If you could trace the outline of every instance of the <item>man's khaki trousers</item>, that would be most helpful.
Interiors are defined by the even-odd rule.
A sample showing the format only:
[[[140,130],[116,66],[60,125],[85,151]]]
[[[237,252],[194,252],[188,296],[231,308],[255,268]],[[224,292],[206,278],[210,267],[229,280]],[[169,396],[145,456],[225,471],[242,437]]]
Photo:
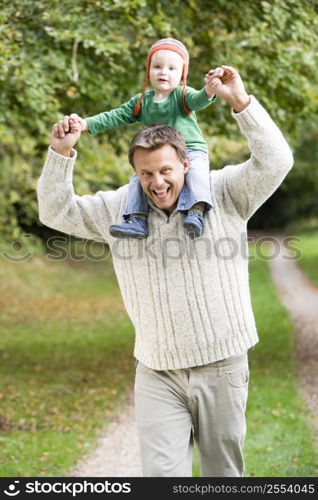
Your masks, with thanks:
[[[245,413],[248,390],[249,371],[247,354],[238,356],[206,365],[192,368],[160,371],[151,369],[139,362],[136,369],[135,394],[136,419],[140,446],[143,475],[159,477],[179,477],[192,476],[192,448],[194,441],[198,447],[201,477],[232,477],[243,476],[244,462],[242,450],[246,431]]]

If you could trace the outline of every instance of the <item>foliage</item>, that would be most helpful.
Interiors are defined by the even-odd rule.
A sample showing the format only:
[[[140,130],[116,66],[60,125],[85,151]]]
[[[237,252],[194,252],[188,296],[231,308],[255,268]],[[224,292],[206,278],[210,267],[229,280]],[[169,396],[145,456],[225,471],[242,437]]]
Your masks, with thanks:
[[[84,452],[88,452],[92,443],[105,425],[113,419],[119,408],[124,402],[124,395],[132,388],[134,367],[133,350],[133,329],[124,309],[107,249],[99,248],[96,244],[83,247],[79,239],[73,246],[68,243],[64,246],[56,240],[56,246],[51,242],[47,256],[34,256],[28,260],[20,263],[1,261],[0,272],[0,289],[2,314],[0,329],[0,439],[1,445],[0,476],[64,476]],[[66,258],[57,260],[57,244]],[[89,258],[89,248],[95,259]]]
[[[37,218],[35,185],[49,140],[49,131],[53,123],[63,115],[76,111],[84,117],[117,106],[141,89],[144,76],[145,54],[151,43],[159,37],[171,36],[182,39],[189,49],[191,57],[189,84],[197,88],[201,86],[204,73],[210,68],[225,63],[236,67],[242,75],[248,91],[257,95],[292,140],[296,141],[303,122],[314,119],[317,108],[317,10],[313,1],[281,0],[236,3],[225,0],[184,0],[178,3],[178,10],[170,0],[82,0],[61,2],[57,0],[3,0],[0,13],[0,230],[4,237],[13,239],[26,227],[36,231],[41,227]],[[127,180],[128,167],[125,162],[124,175],[118,174],[124,162],[114,159],[121,154],[126,154],[127,144],[136,129],[135,125],[107,132],[91,143],[95,152],[100,142],[108,145],[97,154],[108,178],[114,177],[109,185],[113,186],[122,179]],[[201,112],[199,118],[207,137],[227,135],[230,139],[236,136],[236,128],[224,103],[218,103]],[[78,182],[85,177],[88,186],[105,188],[105,179],[99,177],[100,167],[95,168],[95,161],[87,163],[84,156],[78,172]],[[79,144],[80,153],[90,143]]]
[[[318,452],[314,439],[314,429],[312,425],[314,414],[310,412],[298,391],[298,382],[297,378],[299,371],[298,362],[295,358],[295,344],[294,329],[286,310],[282,305],[272,282],[268,266],[268,257],[264,256],[264,246],[260,242],[251,248],[250,277],[252,303],[260,340],[259,344],[249,354],[251,373],[247,411],[247,432],[245,448],[247,475],[259,477],[315,477],[317,473],[317,464]],[[266,262],[259,258],[255,259],[255,255],[264,257]]]
[[[318,127],[311,123],[307,123],[303,126],[302,133],[302,138],[298,147],[294,153],[294,167],[281,186],[253,217],[250,222],[250,227],[268,229],[278,228],[287,226],[289,232],[300,231],[318,227],[318,170],[316,166],[318,162]]]

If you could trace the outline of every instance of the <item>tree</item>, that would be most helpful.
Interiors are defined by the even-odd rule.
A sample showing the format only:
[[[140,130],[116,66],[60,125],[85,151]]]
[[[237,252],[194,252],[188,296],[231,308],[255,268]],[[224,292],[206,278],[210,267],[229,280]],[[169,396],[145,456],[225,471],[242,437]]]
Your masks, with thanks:
[[[171,36],[181,39],[189,49],[191,57],[188,83],[197,88],[201,86],[204,73],[212,67],[225,63],[237,67],[246,83],[248,92],[255,94],[268,109],[290,139],[296,144],[303,123],[317,118],[317,85],[318,67],[316,54],[318,26],[315,2],[291,0],[232,2],[225,0],[185,0],[178,3],[178,10],[171,0],[80,0],[74,1],[40,0],[4,0],[0,14],[0,197],[0,232],[10,238],[18,236],[21,227],[38,226],[35,186],[48,142],[48,134],[52,124],[64,114],[74,111],[86,116],[117,106],[141,90],[144,77],[145,55],[152,42],[161,37]],[[115,186],[127,179],[129,169],[121,154],[126,155],[127,144],[137,127],[131,126],[108,132],[96,138],[86,138],[79,146],[81,159],[75,180],[84,191],[110,185]],[[219,103],[200,113],[200,121],[207,137],[226,136],[232,139],[236,132],[236,127],[223,106]],[[87,162],[93,150],[98,160]],[[106,176],[99,177],[103,170]]]

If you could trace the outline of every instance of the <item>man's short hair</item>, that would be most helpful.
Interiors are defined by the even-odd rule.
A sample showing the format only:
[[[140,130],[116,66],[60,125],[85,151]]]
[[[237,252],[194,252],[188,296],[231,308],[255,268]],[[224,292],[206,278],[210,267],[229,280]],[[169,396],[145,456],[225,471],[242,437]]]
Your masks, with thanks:
[[[187,147],[181,134],[175,129],[167,125],[159,124],[152,124],[140,130],[135,136],[131,142],[128,155],[130,164],[135,168],[133,157],[136,150],[140,148],[150,152],[158,149],[169,143],[176,151],[178,156],[183,163],[187,157]]]

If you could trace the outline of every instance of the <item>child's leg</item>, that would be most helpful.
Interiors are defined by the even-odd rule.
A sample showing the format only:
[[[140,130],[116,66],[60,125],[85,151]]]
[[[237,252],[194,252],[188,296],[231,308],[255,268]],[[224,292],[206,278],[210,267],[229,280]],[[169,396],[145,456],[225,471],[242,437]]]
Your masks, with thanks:
[[[188,209],[190,209],[197,204],[206,204],[206,210],[212,209],[212,198],[210,184],[210,175],[208,154],[201,151],[188,150],[188,152],[190,163],[190,168],[186,176],[185,181],[189,191],[190,196],[189,199],[189,205]]]
[[[184,210],[188,210],[188,213],[184,220],[183,224],[187,232],[192,234],[194,236],[202,236],[204,225],[204,214],[212,208],[212,198],[210,185],[209,164],[208,154],[200,151],[190,150],[189,151],[190,168],[186,176],[185,180],[187,188],[187,196],[185,201],[184,199]]]
[[[149,210],[147,198],[142,188],[138,177],[135,173],[131,178],[129,183],[128,196],[124,214],[123,213],[123,217],[126,218],[132,215],[141,215],[147,218],[148,212]]]
[[[149,210],[147,198],[140,184],[138,176],[135,173],[130,180],[129,184],[127,201],[123,217],[125,221],[121,224],[110,226],[109,232],[114,237],[120,238],[127,237],[135,238],[140,237],[144,238],[148,236],[148,225],[147,221],[148,211]]]

